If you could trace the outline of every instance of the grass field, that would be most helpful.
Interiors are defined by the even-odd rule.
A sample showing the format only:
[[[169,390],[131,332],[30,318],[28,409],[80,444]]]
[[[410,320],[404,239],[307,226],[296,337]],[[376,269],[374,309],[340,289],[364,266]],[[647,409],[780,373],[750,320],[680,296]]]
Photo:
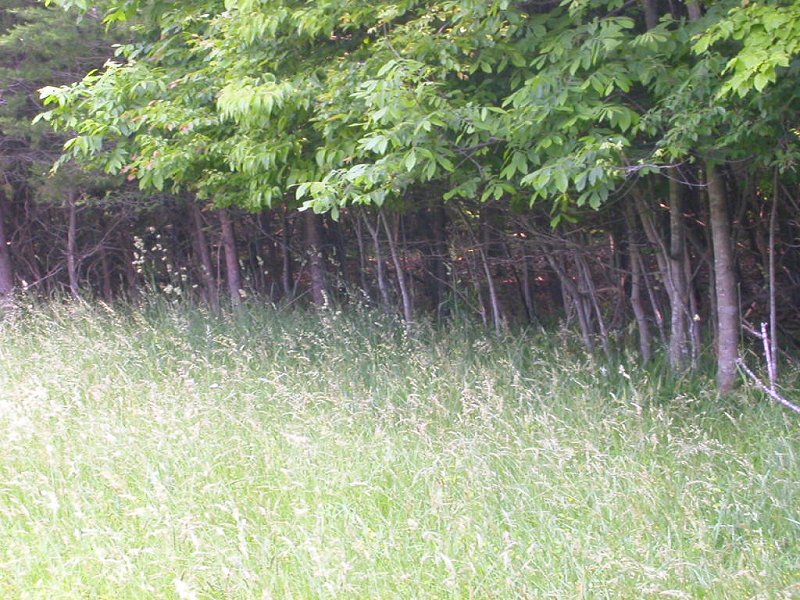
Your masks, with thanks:
[[[186,599],[237,598],[800,598],[800,419],[743,390],[734,399],[717,400],[705,378],[675,383],[628,363],[606,369],[541,333],[493,339],[467,326],[419,332],[412,340],[387,321],[368,314],[311,316],[295,312],[247,309],[227,320],[158,304],[136,310],[59,306],[34,309],[0,325],[0,598]]]

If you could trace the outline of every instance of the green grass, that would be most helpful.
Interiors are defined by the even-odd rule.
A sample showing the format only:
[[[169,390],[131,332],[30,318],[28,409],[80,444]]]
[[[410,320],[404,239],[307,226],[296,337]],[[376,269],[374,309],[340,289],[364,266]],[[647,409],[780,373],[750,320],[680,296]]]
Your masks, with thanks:
[[[675,384],[630,363],[607,370],[542,334],[491,339],[469,326],[422,330],[412,339],[386,320],[367,313],[314,315],[248,308],[226,319],[157,304],[133,311],[61,305],[33,308],[0,328],[0,598],[256,598],[800,598],[800,420],[744,390],[733,400],[717,401],[706,378]]]

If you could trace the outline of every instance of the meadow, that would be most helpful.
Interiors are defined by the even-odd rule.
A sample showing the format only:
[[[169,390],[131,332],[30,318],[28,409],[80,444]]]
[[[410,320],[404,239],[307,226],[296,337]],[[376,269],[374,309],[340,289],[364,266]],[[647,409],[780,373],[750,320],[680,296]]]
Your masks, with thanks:
[[[710,376],[673,380],[657,366],[645,370],[622,355],[614,365],[601,364],[572,347],[567,337],[528,330],[497,337],[467,323],[421,328],[411,337],[389,319],[369,312],[312,314],[251,307],[221,318],[198,309],[155,303],[134,309],[62,304],[29,308],[0,326],[0,598],[182,599],[458,598],[800,598],[800,419],[743,387],[731,398],[717,399]]]

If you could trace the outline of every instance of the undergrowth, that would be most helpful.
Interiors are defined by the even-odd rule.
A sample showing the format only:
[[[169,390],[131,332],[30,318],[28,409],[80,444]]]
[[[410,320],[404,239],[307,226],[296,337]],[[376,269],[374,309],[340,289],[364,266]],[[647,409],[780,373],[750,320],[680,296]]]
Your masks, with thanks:
[[[0,598],[503,598],[790,598],[800,596],[800,422],[744,387],[732,398],[719,400],[707,375],[675,380],[660,366],[644,369],[623,355],[612,365],[602,363],[539,331],[492,337],[473,325],[420,326],[411,336],[389,318],[368,312],[319,314],[249,307],[227,317],[156,302],[136,308],[54,304],[33,308],[0,324]]]

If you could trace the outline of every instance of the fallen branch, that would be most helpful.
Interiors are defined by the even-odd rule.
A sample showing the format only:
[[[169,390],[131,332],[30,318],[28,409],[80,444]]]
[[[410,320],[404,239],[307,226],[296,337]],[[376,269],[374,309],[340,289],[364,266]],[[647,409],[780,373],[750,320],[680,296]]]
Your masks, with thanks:
[[[799,414],[800,414],[800,407],[782,397],[777,391],[766,386],[747,366],[743,360],[740,357],[737,361],[737,365],[753,380],[757,387],[775,401],[782,405]]]

